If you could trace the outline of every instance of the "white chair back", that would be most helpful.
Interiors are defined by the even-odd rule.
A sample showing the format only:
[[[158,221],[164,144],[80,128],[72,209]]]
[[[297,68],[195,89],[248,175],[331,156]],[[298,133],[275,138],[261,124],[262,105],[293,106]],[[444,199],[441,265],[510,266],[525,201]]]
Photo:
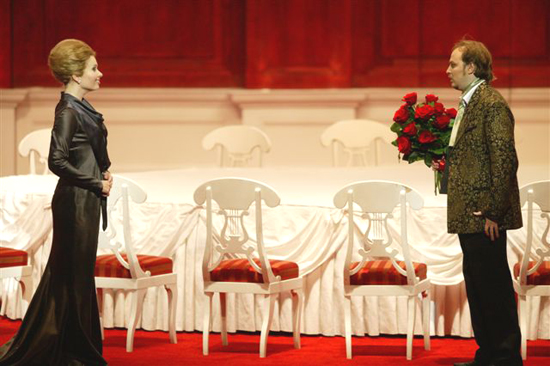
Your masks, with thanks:
[[[142,270],[133,247],[131,227],[130,208],[130,199],[135,203],[139,204],[145,202],[147,198],[146,192],[135,182],[131,179],[116,175],[113,175],[113,186],[107,201],[108,226],[106,231],[100,230],[98,242],[98,248],[105,249],[109,249],[114,253],[118,260],[125,268],[129,270],[133,278],[138,278],[150,276]],[[122,212],[122,239],[118,234],[114,225],[112,225],[114,218],[113,214],[118,208],[117,203],[121,200]],[[122,253],[127,255],[127,261],[122,257]]]
[[[523,186],[520,190],[520,195],[521,207],[527,202],[528,206],[527,217],[527,241],[525,251],[521,260],[521,265],[519,275],[519,281],[521,286],[525,286],[527,281],[527,277],[537,271],[543,261],[550,259],[550,244],[548,240],[548,234],[550,230],[550,181],[539,181]],[[533,251],[533,234],[534,204],[538,205],[541,211],[541,217],[546,219],[547,223],[541,238],[540,238],[543,248],[539,248]],[[529,268],[529,261],[534,258],[535,264],[532,268]]]
[[[363,181],[350,184],[341,189],[334,197],[334,205],[338,208],[343,208],[347,206],[348,218],[348,247],[344,272],[345,285],[350,285],[350,277],[360,271],[371,258],[385,258],[390,260],[397,271],[407,277],[408,284],[413,285],[418,282],[414,270],[409,250],[407,231],[407,202],[412,209],[418,210],[423,207],[423,198],[416,190],[403,184],[385,181]],[[366,231],[362,236],[362,244],[356,254],[360,255],[360,263],[355,268],[350,269],[354,253],[354,239],[356,227],[354,217],[354,204],[359,206],[362,217],[368,220],[368,226]],[[393,217],[392,213],[397,205],[400,205],[401,236],[400,250],[395,249],[396,246],[391,246],[393,240],[388,228],[388,219]],[[403,269],[397,264],[398,256],[402,256],[407,269]]]
[[[268,207],[275,207],[279,205],[280,199],[274,189],[263,183],[257,181],[241,178],[222,178],[207,182],[198,187],[194,194],[194,199],[197,204],[201,205],[206,202],[206,214],[207,236],[205,252],[203,259],[203,276],[205,281],[210,281],[210,272],[219,265],[224,258],[246,257],[254,270],[262,274],[264,283],[274,282],[281,279],[274,276],[266,254],[263,239],[262,208],[262,200]],[[254,203],[255,214],[256,241],[251,240],[244,222],[244,216],[249,215],[249,208]],[[213,213],[223,216],[224,222],[220,233],[215,243],[214,241]],[[255,262],[253,254],[259,258],[260,266]],[[218,258],[212,258],[214,252],[219,253]],[[214,211],[213,202],[217,203],[218,209]]]
[[[202,141],[202,145],[205,150],[211,150],[218,147],[218,164],[220,167],[224,166],[224,157],[226,154],[229,161],[229,166],[249,166],[255,150],[257,150],[259,155],[258,160],[258,166],[262,167],[262,162],[263,154],[269,152],[271,148],[271,142],[268,136],[261,130],[255,127],[243,125],[232,125],[219,128],[212,131],[205,136]]]
[[[36,130],[26,135],[20,142],[18,146],[18,151],[21,156],[25,157],[29,156],[30,168],[30,174],[37,174],[37,163],[43,165],[42,175],[49,174],[49,170],[47,162],[51,138],[51,129],[45,129]]]
[[[381,140],[389,144],[395,139],[395,134],[391,132],[388,126],[376,121],[364,119],[342,120],[333,124],[326,129],[321,136],[321,142],[324,147],[332,147],[332,152],[333,166],[339,166],[339,147],[347,157],[346,166],[364,166],[368,165],[368,155],[371,154],[374,165],[378,165],[380,155],[378,142]],[[374,151],[370,154],[373,146],[374,144]]]

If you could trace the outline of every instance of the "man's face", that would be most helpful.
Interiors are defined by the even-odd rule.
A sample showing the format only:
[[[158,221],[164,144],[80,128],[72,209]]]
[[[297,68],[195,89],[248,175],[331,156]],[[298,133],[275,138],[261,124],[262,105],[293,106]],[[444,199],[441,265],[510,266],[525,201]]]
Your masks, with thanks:
[[[462,51],[458,48],[452,52],[449,61],[449,65],[446,71],[446,73],[450,80],[452,87],[459,90],[464,91],[467,87],[475,78],[474,73],[474,66],[470,64],[469,65],[465,65],[462,59]]]

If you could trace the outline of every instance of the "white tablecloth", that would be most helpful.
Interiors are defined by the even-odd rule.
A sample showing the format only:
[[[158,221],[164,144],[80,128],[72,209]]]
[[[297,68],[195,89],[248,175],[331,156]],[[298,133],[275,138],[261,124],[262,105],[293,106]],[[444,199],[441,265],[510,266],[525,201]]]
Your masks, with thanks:
[[[271,256],[297,261],[306,279],[306,293],[302,332],[308,334],[343,335],[343,289],[342,270],[347,242],[346,217],[332,205],[332,197],[341,187],[354,181],[376,179],[398,181],[416,188],[425,198],[425,206],[421,211],[409,211],[409,240],[411,244],[413,260],[427,263],[429,276],[432,282],[432,334],[472,337],[469,314],[461,271],[461,253],[457,237],[446,233],[446,196],[435,196],[433,190],[433,174],[422,164],[402,164],[396,167],[356,168],[289,168],[235,169],[203,168],[123,174],[139,183],[149,193],[146,204],[132,206],[133,237],[139,253],[173,257],[179,280],[177,329],[188,331],[200,330],[202,326],[202,283],[201,264],[205,238],[204,210],[193,203],[194,189],[207,180],[225,176],[237,176],[260,180],[272,186],[281,195],[281,206],[264,212],[264,236]],[[14,176],[0,178],[1,204],[0,245],[31,251],[36,287],[46,261],[51,243],[51,213],[48,207],[57,180],[55,176]],[[388,297],[383,298],[355,298],[353,304],[353,332],[359,335],[406,333],[406,299]],[[240,330],[255,331],[260,329],[262,314],[259,306],[263,298],[244,295],[229,295],[228,327],[230,331]],[[148,330],[167,329],[167,314],[166,295],[163,289],[151,289],[145,301],[141,327]],[[107,292],[104,311],[104,326],[126,326],[130,298],[123,292]],[[550,300],[534,301],[530,325],[531,337],[550,339]],[[12,281],[3,281],[1,313],[13,318],[21,317],[24,307]],[[273,330],[291,331],[290,300],[283,295],[275,312]],[[509,259],[511,266],[516,262],[526,237],[524,230],[509,231]],[[548,169],[527,166],[520,169],[520,185],[549,178]],[[214,330],[219,330],[219,319],[214,316]],[[544,221],[535,223],[541,235]],[[420,333],[420,318],[418,314],[416,331]]]

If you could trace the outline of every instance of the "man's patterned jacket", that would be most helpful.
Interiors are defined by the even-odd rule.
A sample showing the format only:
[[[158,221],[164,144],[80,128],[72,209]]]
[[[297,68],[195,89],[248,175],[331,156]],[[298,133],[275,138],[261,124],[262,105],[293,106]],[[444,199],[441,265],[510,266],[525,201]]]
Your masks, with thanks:
[[[521,228],[522,222],[517,176],[518,162],[514,139],[514,118],[504,98],[492,87],[483,82],[475,91],[465,110],[449,160],[448,195],[448,232],[464,234],[484,232],[485,217],[498,223],[499,229],[507,230]],[[481,211],[483,216],[474,216],[475,211]]]

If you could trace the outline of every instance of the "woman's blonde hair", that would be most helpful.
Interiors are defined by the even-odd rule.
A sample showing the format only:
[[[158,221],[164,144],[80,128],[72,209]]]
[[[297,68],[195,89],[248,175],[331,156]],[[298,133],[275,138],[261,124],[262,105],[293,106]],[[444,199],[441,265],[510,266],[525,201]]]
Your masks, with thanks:
[[[96,55],[95,51],[87,44],[85,42],[75,39],[65,39],[54,46],[50,52],[48,59],[48,65],[54,77],[62,83],[66,85],[71,80],[71,76],[74,75],[81,76],[83,73],[88,59],[92,56]]]

